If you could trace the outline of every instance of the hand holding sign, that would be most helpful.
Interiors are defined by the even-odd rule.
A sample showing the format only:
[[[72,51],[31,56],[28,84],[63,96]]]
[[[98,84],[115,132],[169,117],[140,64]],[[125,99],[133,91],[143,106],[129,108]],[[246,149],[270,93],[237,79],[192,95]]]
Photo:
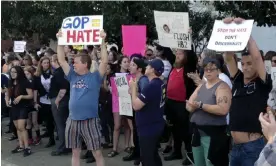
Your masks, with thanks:
[[[241,24],[244,20],[245,22],[245,19],[239,17],[237,18],[226,18],[222,21],[226,24],[229,24],[233,22],[237,24]]]
[[[100,37],[104,40],[106,37],[107,36],[104,30],[101,30],[100,35]]]

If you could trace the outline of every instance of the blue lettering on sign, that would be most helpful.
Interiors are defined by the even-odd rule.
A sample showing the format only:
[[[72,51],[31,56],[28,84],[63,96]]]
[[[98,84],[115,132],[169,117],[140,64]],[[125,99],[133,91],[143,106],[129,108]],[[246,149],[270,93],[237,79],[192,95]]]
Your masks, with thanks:
[[[67,18],[64,20],[62,28],[65,29],[69,29],[73,28],[76,29],[80,27],[81,25],[81,29],[84,29],[84,25],[89,22],[89,17],[76,17],[72,20],[71,18]]]

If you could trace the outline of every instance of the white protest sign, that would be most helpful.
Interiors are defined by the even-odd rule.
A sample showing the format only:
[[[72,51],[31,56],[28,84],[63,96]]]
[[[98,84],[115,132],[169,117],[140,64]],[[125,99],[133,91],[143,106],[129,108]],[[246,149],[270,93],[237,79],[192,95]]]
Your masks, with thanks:
[[[97,15],[95,16],[80,16],[68,17],[63,20],[62,27],[61,26],[62,35],[63,36],[58,39],[58,45],[100,45],[102,41],[102,40],[100,36],[100,32],[103,28],[103,16],[101,15]]]
[[[216,20],[213,29],[212,34],[207,47],[209,49],[217,51],[242,51],[247,45],[251,33],[254,20],[246,20],[242,22],[244,23],[238,24],[237,24],[233,22],[229,24],[222,23],[224,22],[220,20]]]
[[[271,74],[271,70],[272,64],[270,60],[266,60],[264,61],[265,65],[266,71],[268,74]]]
[[[18,52],[21,53],[25,51],[26,41],[14,41],[14,49],[13,47],[14,52]]]
[[[117,88],[119,100],[119,113],[120,115],[133,116],[133,112],[132,107],[131,97],[128,91],[129,89],[128,81],[126,76],[116,76],[114,79]]]
[[[189,17],[188,13],[180,12],[168,12],[154,11],[154,15],[157,33],[158,33],[159,44],[162,46],[166,47],[183,49],[187,50],[191,50],[191,36],[189,32]]]
[[[273,87],[276,83],[276,67],[271,67],[271,78],[273,82]]]

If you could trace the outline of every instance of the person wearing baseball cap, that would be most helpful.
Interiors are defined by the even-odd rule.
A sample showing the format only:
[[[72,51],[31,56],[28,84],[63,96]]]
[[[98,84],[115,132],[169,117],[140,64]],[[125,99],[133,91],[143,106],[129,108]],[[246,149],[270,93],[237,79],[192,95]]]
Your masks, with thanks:
[[[136,113],[135,119],[139,138],[141,158],[143,166],[153,166],[162,165],[161,159],[158,153],[158,148],[159,140],[163,132],[165,125],[165,120],[163,119],[165,98],[166,94],[165,85],[160,77],[164,71],[164,65],[161,59],[154,59],[148,63],[148,65],[146,68],[145,74],[148,78],[150,82],[142,89],[140,94],[138,94],[137,89],[137,81],[132,79],[130,80],[130,84],[132,100],[132,106]]]

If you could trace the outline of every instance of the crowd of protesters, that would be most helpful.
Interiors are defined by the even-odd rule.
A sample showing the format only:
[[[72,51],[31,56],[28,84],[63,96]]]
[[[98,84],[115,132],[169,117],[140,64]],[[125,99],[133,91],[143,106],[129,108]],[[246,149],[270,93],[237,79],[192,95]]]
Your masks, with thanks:
[[[80,158],[87,159],[87,163],[96,162],[97,166],[105,165],[101,149],[111,149],[106,157],[115,157],[119,154],[118,147],[119,139],[122,131],[124,135],[124,150],[126,154],[122,161],[134,161],[134,165],[151,166],[162,166],[162,161],[159,154],[161,147],[160,143],[167,143],[162,150],[165,161],[184,159],[181,165],[210,166],[245,166],[261,165],[265,164],[271,166],[276,164],[276,125],[274,111],[276,107],[276,93],[270,76],[265,69],[264,59],[271,61],[272,67],[276,67],[276,52],[270,51],[263,57],[254,39],[250,37],[246,50],[242,52],[241,60],[237,58],[235,52],[227,52],[221,53],[205,49],[198,57],[194,50],[172,49],[155,44],[154,49],[147,48],[144,56],[137,54],[129,56],[124,55],[123,48],[120,53],[116,47],[107,48],[105,42],[106,34],[103,30],[100,35],[103,40],[101,46],[90,46],[82,50],[74,50],[72,46],[57,46],[57,52],[45,47],[41,48],[38,52],[30,50],[23,53],[2,52],[2,72],[1,76],[2,98],[1,104],[2,116],[10,116],[9,130],[5,133],[11,133],[10,141],[19,140],[13,144],[17,147],[10,152],[15,153],[23,152],[24,157],[32,154],[31,147],[41,144],[41,138],[49,138],[44,148],[55,146],[52,156],[58,156],[72,153],[72,166],[80,166]],[[131,96],[134,117],[122,116],[117,112],[112,112],[112,96],[111,81],[117,72],[132,76],[129,82],[129,92]],[[223,21],[228,24],[233,21],[238,23],[243,20],[228,18]],[[40,134],[42,126],[46,126],[44,134]],[[242,63],[242,72],[238,67],[238,62]],[[81,150],[87,150],[85,154],[80,157]],[[58,31],[57,38],[63,35]],[[182,146],[183,142],[185,146],[183,155]]]

